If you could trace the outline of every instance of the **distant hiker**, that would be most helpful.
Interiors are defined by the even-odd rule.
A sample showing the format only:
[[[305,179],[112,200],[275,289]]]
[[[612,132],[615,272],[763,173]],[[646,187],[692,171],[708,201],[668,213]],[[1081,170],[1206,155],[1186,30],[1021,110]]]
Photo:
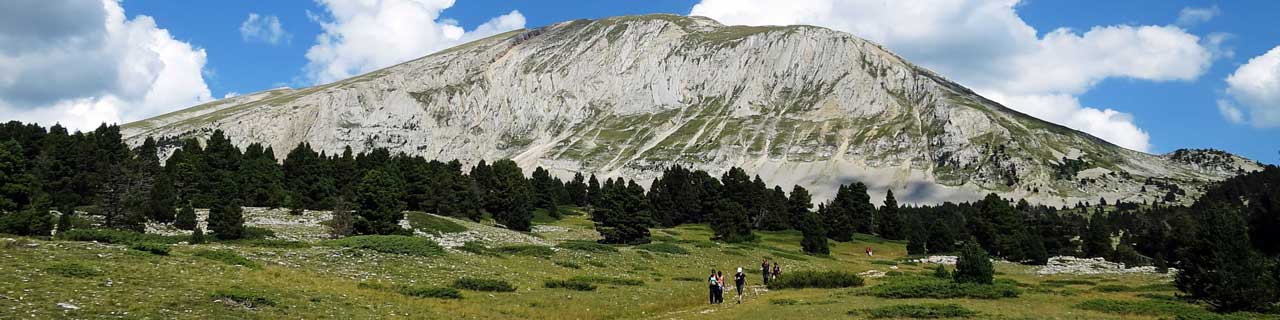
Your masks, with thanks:
[[[737,300],[737,304],[741,304],[743,296],[743,288],[745,285],[746,277],[743,271],[742,267],[738,267],[737,272],[735,276],[735,286],[737,291],[737,295],[736,300]]]
[[[772,276],[773,280],[776,280],[781,274],[781,272],[780,263],[776,262],[773,265]]]
[[[866,254],[869,256],[873,256],[873,249],[869,246],[867,246],[865,250]]]
[[[764,259],[761,266],[762,270],[763,284],[767,286],[769,282],[770,274],[770,265],[767,259]]]
[[[716,292],[718,287],[718,283],[716,277],[716,273],[713,268],[710,273],[709,280],[709,298],[710,304],[716,304]]]

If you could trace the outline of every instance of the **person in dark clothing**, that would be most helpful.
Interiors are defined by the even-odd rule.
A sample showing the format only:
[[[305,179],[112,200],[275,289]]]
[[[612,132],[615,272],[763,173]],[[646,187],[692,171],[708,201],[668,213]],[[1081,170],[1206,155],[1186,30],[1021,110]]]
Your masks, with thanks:
[[[709,300],[710,304],[716,304],[716,293],[718,286],[717,280],[715,276],[715,271],[713,268],[708,278],[709,284]]]
[[[743,296],[743,288],[745,284],[746,277],[741,267],[739,267],[735,276],[735,287],[737,291],[737,304],[741,304]]]
[[[763,260],[761,267],[762,267],[763,284],[767,286],[769,282],[770,274],[770,265],[767,259]]]
[[[775,281],[781,274],[781,272],[780,263],[775,262],[773,265],[772,276],[772,277]]]

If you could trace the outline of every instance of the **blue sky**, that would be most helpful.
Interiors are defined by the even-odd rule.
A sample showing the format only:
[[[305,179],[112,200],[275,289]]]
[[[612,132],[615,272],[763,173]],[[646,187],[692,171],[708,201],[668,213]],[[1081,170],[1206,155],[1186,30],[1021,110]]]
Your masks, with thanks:
[[[378,0],[376,6],[397,2],[415,3],[423,16],[397,16],[426,31],[355,43],[334,35],[390,33],[358,22],[361,15],[379,17],[406,10],[354,6],[347,0],[295,1],[218,1],[108,0],[106,14],[90,10],[22,12],[32,6],[2,8],[14,17],[55,13],[35,25],[0,25],[0,49],[0,63],[0,70],[37,83],[57,83],[61,77],[37,82],[55,66],[62,70],[70,60],[84,65],[85,73],[104,72],[117,75],[29,98],[21,85],[0,83],[0,117],[87,127],[92,121],[132,121],[204,101],[283,86],[302,87],[368,71],[492,33],[522,27],[535,27],[572,19],[648,13],[703,14],[729,24],[812,24],[849,32],[880,43],[911,60],[1018,110],[1090,133],[1126,147],[1159,154],[1183,147],[1223,149],[1268,163],[1280,163],[1280,49],[1280,22],[1280,1],[956,1],[946,5],[874,0],[665,0],[643,1],[531,0]],[[50,39],[83,37],[104,33],[104,42],[156,49],[158,55],[136,50],[101,49],[88,56],[48,54],[71,42]],[[116,23],[131,31],[98,32],[77,26],[76,21],[95,21],[105,15],[108,26]],[[145,73],[112,64],[153,66]],[[111,20],[113,6],[124,13],[121,22]],[[45,39],[21,36],[51,29]],[[118,34],[148,34],[150,41]],[[330,54],[310,56],[308,51],[326,51]],[[1037,73],[1054,74],[1057,78],[1039,77]],[[83,61],[102,61],[103,66]]]

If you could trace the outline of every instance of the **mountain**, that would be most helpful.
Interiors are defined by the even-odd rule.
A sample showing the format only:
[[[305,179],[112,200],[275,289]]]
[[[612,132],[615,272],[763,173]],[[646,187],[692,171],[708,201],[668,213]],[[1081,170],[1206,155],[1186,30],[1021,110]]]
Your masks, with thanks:
[[[1150,201],[1173,191],[1192,199],[1202,184],[1261,167],[1257,162],[1213,150],[1182,150],[1166,155],[1153,155],[1122,148],[1084,133],[1027,116],[985,98],[930,71],[914,65],[878,45],[846,33],[810,26],[725,26],[707,18],[666,15],[645,15],[569,21],[534,29],[503,33],[350,79],[303,89],[282,88],[221,100],[125,125],[124,134],[135,145],[145,137],[205,137],[214,129],[223,129],[241,146],[258,141],[273,146],[280,155],[302,141],[334,155],[348,145],[358,152],[378,147],[440,159],[458,159],[470,164],[482,159],[512,158],[525,168],[541,166],[564,178],[577,171],[649,182],[667,165],[682,164],[719,174],[736,165],[760,176],[770,184],[807,186],[819,200],[831,196],[836,185],[857,180],[869,184],[875,198],[891,187],[900,201],[923,203],[972,199],[988,192],[1049,204],[1073,204],[1079,201],[1115,200]]]

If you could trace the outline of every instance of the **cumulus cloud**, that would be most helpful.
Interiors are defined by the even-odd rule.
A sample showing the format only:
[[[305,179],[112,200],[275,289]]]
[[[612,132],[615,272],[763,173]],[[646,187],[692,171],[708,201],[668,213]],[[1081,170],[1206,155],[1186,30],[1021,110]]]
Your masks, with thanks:
[[[239,30],[244,41],[260,41],[271,44],[277,44],[290,41],[291,35],[284,30],[277,16],[271,15],[263,16],[256,13],[249,13],[248,17],[241,25]]]
[[[323,33],[317,36],[315,45],[310,48],[306,54],[308,61],[305,71],[310,81],[319,84],[339,80],[423,56],[436,51],[491,35],[525,27],[525,18],[519,11],[513,11],[491,19],[471,31],[464,30],[456,21],[440,18],[440,13],[453,5],[454,0],[318,0],[327,12],[327,17],[313,15],[313,19],[321,25]]]
[[[210,100],[211,95],[201,73],[206,62],[205,51],[175,39],[150,17],[141,15],[129,20],[117,0],[88,1],[65,0],[61,1],[7,1],[0,5],[0,113],[13,120],[40,122],[47,125],[57,121],[73,129],[91,129],[102,122],[115,123],[125,122]]]
[[[1221,14],[1220,9],[1215,5],[1207,8],[1185,7],[1180,12],[1176,24],[1182,26],[1190,27],[1202,23],[1210,21],[1215,17]]]
[[[1226,94],[1236,103],[1226,100],[1219,101],[1219,109],[1228,120],[1237,123],[1249,123],[1256,127],[1280,127],[1280,46],[1276,46],[1266,53],[1251,59],[1226,78],[1227,87]],[[1236,107],[1237,103],[1243,108]]]
[[[1219,45],[1225,38],[1203,40],[1177,26],[1097,26],[1083,32],[1062,28],[1041,35],[1016,14],[1017,0],[964,0],[935,2],[862,0],[797,0],[784,2],[763,0],[703,0],[693,7],[690,14],[709,17],[730,25],[774,25],[807,24],[845,31],[881,44],[911,61],[936,71],[1014,109],[1097,136],[1124,147],[1141,151],[1150,151],[1149,136],[1134,123],[1132,116],[1112,109],[1081,106],[1076,98],[1106,78],[1126,78],[1153,81],[1182,81],[1195,79],[1206,72],[1216,53],[1205,45]]]

